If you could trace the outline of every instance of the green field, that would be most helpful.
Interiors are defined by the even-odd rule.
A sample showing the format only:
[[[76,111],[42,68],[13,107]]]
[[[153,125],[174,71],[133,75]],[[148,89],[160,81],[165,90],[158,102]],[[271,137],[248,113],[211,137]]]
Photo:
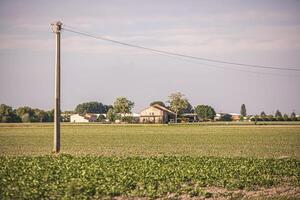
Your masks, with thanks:
[[[241,124],[192,125],[124,125],[78,124],[62,124],[62,155],[51,155],[52,146],[53,126],[49,124],[0,124],[0,199],[109,199],[113,197],[120,199],[137,197],[154,198],[160,197],[178,199],[213,197],[217,199],[238,199],[242,198],[253,199],[300,199],[300,126],[295,124],[285,125],[259,125]]]
[[[202,195],[207,196],[213,196],[209,189],[216,188],[223,188],[227,190],[223,196],[232,197],[234,190],[256,190],[262,187],[275,187],[279,185],[283,185],[293,191],[300,185],[300,161],[289,159],[282,160],[270,159],[229,158],[191,157],[152,157],[148,158],[134,157],[125,158],[84,156],[75,157],[66,155],[56,157],[51,156],[35,157],[0,157],[1,166],[0,171],[0,175],[2,179],[0,183],[0,193],[4,197],[10,199],[42,199],[40,198],[52,199],[76,197],[78,199],[85,199],[89,197],[93,199],[115,196],[138,197],[151,197],[149,198],[172,196],[177,197],[181,195],[198,196]]]
[[[75,155],[88,155],[86,154],[109,156],[149,156],[166,155],[199,156],[238,157],[245,157],[274,158],[285,157],[300,158],[300,125],[282,126],[278,125],[256,126],[200,126],[194,125],[178,126],[156,125],[99,125],[95,124],[87,125],[70,125],[64,124],[62,128],[61,148],[63,153]],[[8,124],[6,125],[0,125],[0,154],[5,155],[43,155],[51,153],[53,141],[53,125],[33,124]]]

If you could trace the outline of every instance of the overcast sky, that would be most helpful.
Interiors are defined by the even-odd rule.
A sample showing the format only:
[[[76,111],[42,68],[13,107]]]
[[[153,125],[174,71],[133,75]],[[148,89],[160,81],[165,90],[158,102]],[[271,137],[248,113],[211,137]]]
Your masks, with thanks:
[[[300,1],[244,1],[199,1],[195,0],[167,1],[158,0],[146,1],[139,0],[133,1],[53,1],[26,1],[0,0],[0,102],[16,107],[26,105],[50,110],[54,103],[54,36],[51,30],[50,23],[59,19],[65,24],[83,31],[125,42],[168,51],[195,56],[228,61],[287,68],[300,68]],[[146,51],[118,45],[62,31],[62,110],[73,110],[77,104],[88,101],[98,101],[111,105],[116,97],[124,96],[135,102],[134,112],[138,112],[154,100],[166,101],[169,94],[177,91],[186,95],[192,105],[205,104],[213,106],[217,112],[239,112],[241,104],[245,103],[249,114],[264,112],[274,114],[276,109],[289,114],[294,111],[300,115],[300,72],[294,72],[270,70],[261,70],[197,61],[192,61],[154,54]]]

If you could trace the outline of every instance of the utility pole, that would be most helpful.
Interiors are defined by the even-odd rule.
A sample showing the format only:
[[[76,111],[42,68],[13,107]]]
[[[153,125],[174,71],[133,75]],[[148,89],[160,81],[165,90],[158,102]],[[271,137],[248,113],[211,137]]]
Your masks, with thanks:
[[[54,115],[54,141],[53,152],[55,153],[59,153],[60,149],[60,35],[62,27],[62,22],[58,21],[51,24],[52,28],[52,30],[55,34],[56,41],[55,60],[55,96]]]

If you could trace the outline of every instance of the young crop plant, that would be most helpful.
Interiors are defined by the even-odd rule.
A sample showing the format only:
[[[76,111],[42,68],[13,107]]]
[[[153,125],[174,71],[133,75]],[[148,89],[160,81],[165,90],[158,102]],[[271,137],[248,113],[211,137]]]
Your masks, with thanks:
[[[128,197],[146,197],[151,198],[186,195],[191,196],[203,196],[210,197],[215,194],[206,191],[206,188],[215,187],[230,190],[245,189],[249,190],[264,187],[268,188],[278,186],[284,183],[299,189],[300,181],[300,161],[295,159],[268,159],[201,157],[178,156],[148,157],[113,157],[81,156],[61,155],[59,156],[26,156],[10,157],[4,156],[0,157],[0,193],[1,199],[59,199],[63,198],[90,199],[108,198],[117,196]]]

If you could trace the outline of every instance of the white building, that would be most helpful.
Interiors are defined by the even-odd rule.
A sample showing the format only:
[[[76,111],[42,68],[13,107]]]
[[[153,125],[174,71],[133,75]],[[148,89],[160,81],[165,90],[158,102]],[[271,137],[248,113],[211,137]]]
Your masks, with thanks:
[[[133,113],[118,113],[117,115],[121,116],[122,117],[130,117],[132,118],[134,123],[137,123],[139,121],[140,115],[141,114]],[[119,123],[123,122],[119,119],[115,120],[115,123]]]
[[[231,115],[232,121],[239,121],[241,116],[240,114],[236,113],[216,113],[216,117],[215,115],[214,120],[220,120],[222,117],[223,116],[227,114]]]
[[[140,116],[140,114],[136,113],[127,113],[123,114],[125,113],[120,113],[121,116],[124,117],[126,116],[135,118],[139,118]]]
[[[74,114],[70,116],[70,122],[76,123],[81,122],[95,122],[97,121],[97,117],[99,117],[95,114],[92,114],[88,113],[88,114],[81,115],[77,114]]]

